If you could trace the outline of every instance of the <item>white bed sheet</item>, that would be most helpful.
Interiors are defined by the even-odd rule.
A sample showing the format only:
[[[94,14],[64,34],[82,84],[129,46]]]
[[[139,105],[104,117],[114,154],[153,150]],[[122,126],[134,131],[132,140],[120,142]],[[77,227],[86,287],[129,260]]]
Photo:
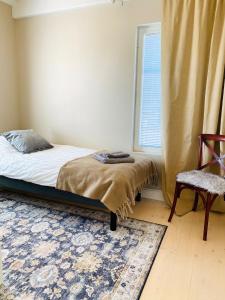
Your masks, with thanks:
[[[60,169],[64,164],[71,160],[83,157],[92,154],[96,152],[96,150],[76,147],[72,146],[64,145],[54,145],[54,148],[47,150],[37,152],[30,154],[23,154],[19,152],[11,146],[5,138],[0,136],[0,175],[8,177],[14,179],[22,180],[36,184],[45,186],[56,187],[57,180]]]

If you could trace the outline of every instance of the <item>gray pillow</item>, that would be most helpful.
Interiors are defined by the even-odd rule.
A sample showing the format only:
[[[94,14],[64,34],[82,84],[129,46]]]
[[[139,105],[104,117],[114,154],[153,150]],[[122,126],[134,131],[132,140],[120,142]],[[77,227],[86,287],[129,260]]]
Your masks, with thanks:
[[[20,152],[26,154],[35,152],[50,149],[54,147],[50,144],[42,137],[36,133],[31,129],[27,130],[17,130],[13,131],[5,132],[2,134],[13,147]]]

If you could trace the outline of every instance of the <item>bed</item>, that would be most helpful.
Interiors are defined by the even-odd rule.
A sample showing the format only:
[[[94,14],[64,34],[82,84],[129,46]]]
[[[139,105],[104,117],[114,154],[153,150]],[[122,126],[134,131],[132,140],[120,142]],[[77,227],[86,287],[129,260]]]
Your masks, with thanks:
[[[91,198],[65,190],[59,190],[57,187],[57,182],[60,171],[68,162],[81,160],[92,156],[96,151],[96,150],[64,145],[56,145],[51,149],[50,149],[29,154],[22,154],[15,149],[6,141],[4,137],[0,136],[0,189],[8,190],[23,193],[27,193],[35,196],[54,200],[74,202],[84,205],[89,205],[101,208],[106,208],[106,205],[97,199]],[[111,210],[110,213],[111,217],[110,224],[110,230],[116,230],[117,220],[117,213]],[[136,201],[139,201],[141,197],[140,191],[137,191],[136,196]]]

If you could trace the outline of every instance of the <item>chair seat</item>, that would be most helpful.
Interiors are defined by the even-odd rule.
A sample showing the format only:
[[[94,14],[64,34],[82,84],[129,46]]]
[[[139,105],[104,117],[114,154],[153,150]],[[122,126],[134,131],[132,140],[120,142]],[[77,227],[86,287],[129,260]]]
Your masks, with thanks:
[[[215,194],[221,195],[225,194],[225,178],[214,174],[205,172],[198,170],[195,170],[186,172],[178,173],[177,176],[177,182],[185,183],[188,184],[204,189],[209,192]]]

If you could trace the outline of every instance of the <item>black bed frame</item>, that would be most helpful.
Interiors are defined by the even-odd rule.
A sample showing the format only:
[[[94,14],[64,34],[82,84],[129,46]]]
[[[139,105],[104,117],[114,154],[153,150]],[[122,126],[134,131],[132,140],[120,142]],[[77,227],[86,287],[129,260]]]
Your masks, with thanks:
[[[69,202],[67,203],[75,202],[76,204],[92,206],[99,208],[107,208],[101,202],[81,196],[68,192],[56,189],[57,188],[44,186],[26,182],[21,180],[11,179],[7,177],[0,176],[0,189],[10,191],[26,194],[44,199],[51,200],[59,202]],[[114,212],[110,212],[110,230],[115,231],[117,227],[117,216]],[[141,193],[137,193],[136,201],[141,201]]]

